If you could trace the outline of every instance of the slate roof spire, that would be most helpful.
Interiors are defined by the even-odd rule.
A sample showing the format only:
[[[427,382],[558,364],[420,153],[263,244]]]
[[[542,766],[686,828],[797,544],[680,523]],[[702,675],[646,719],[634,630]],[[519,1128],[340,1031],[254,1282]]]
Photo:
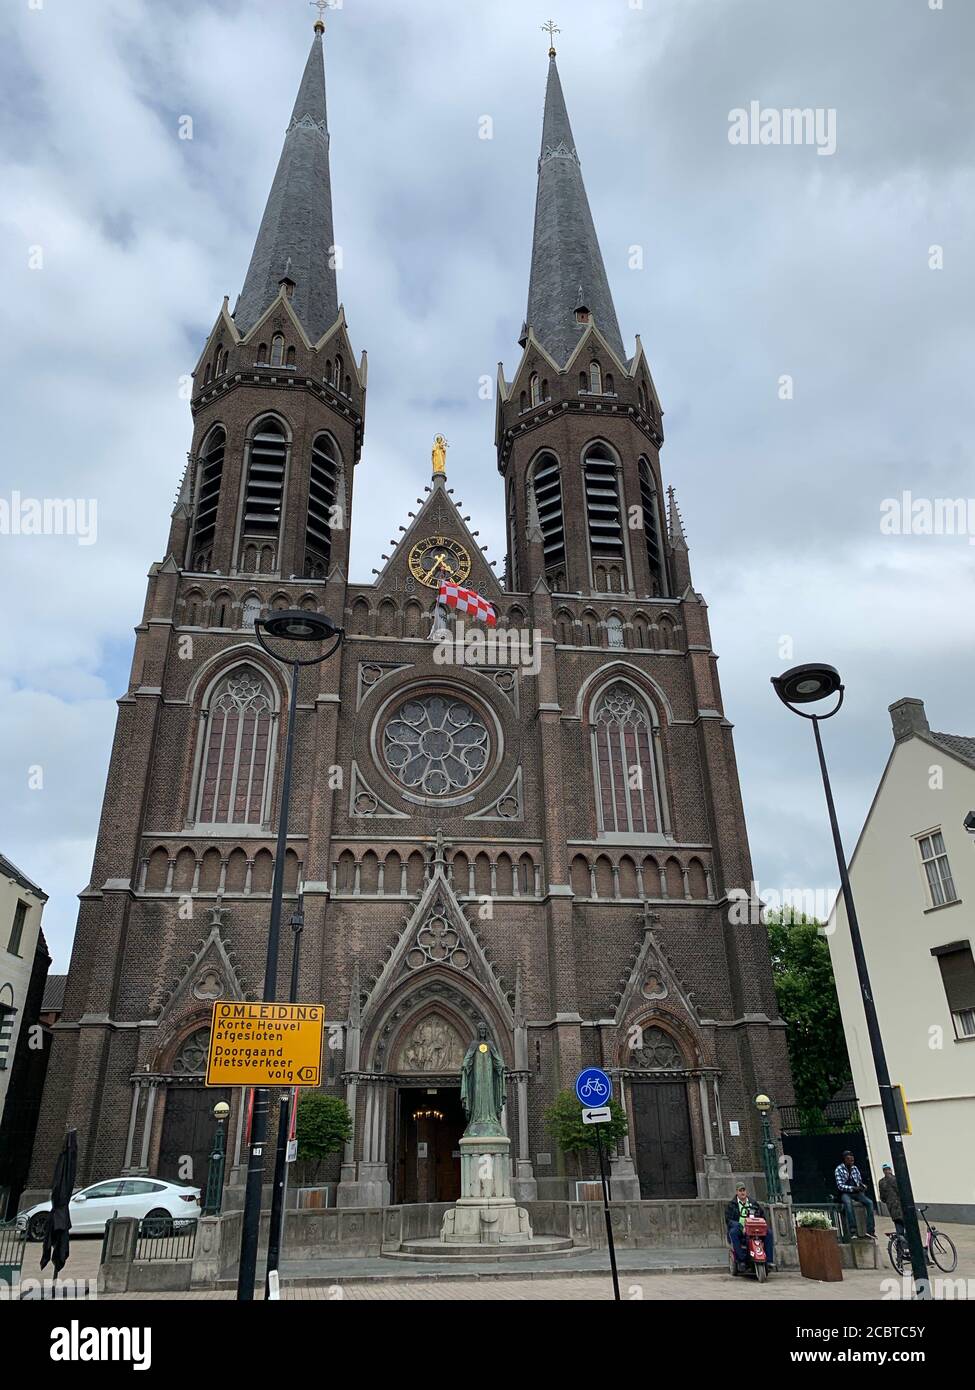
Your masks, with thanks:
[[[584,184],[559,75],[554,49],[550,49],[541,150],[538,167],[538,181],[527,324],[560,366],[566,363],[586,326],[576,312],[586,308],[595,324],[624,364],[627,359]]]
[[[316,342],[338,317],[338,298],[335,271],[331,263],[334,245],[323,49],[324,23],[318,22],[273,183],[234,318],[241,333],[249,331],[278,295],[283,278],[293,282],[292,307],[312,342]]]

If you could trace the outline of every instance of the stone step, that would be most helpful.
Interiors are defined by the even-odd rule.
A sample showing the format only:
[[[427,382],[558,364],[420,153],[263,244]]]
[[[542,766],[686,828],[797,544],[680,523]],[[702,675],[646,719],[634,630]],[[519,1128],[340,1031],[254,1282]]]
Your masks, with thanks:
[[[449,1261],[454,1260],[503,1261],[511,1258],[520,1259],[588,1252],[588,1247],[573,1245],[572,1238],[550,1237],[538,1237],[531,1239],[502,1244],[458,1243],[441,1242],[438,1238],[407,1241],[397,1251],[383,1250],[383,1258]]]

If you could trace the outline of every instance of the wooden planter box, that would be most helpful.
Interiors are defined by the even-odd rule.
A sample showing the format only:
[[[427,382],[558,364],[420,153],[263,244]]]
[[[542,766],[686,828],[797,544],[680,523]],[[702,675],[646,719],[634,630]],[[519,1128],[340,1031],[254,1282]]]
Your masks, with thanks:
[[[800,1270],[803,1277],[823,1282],[841,1281],[843,1277],[840,1251],[835,1230],[797,1227],[797,1241]]]

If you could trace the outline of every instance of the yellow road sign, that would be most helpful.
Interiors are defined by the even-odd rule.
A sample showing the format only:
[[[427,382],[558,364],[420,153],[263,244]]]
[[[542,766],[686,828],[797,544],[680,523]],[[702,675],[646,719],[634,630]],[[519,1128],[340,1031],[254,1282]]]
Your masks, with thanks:
[[[324,1005],[264,1003],[260,1002],[218,1001],[214,1005],[206,1081],[207,1086],[272,1086],[276,1085],[313,1086],[320,1084],[325,1014]]]

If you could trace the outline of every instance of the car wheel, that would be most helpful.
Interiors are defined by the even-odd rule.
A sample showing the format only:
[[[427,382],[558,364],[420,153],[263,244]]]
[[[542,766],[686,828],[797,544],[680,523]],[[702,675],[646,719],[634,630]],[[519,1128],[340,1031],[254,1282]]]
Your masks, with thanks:
[[[27,1226],[27,1240],[34,1242],[42,1242],[46,1234],[50,1212],[41,1212],[33,1215],[29,1220]]]
[[[162,1208],[150,1211],[143,1219],[141,1227],[141,1234],[146,1237],[155,1238],[170,1237],[173,1233],[173,1218],[169,1212]]]

